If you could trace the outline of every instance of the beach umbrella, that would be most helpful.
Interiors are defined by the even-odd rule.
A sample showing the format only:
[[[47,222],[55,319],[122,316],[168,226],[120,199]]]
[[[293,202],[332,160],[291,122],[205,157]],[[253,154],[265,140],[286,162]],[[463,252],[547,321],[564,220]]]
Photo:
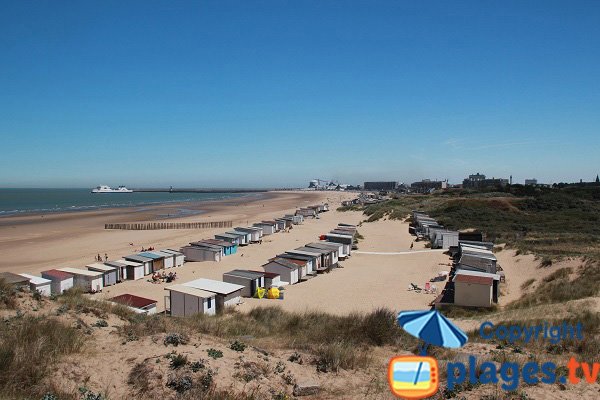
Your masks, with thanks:
[[[436,310],[431,311],[408,311],[399,313],[397,320],[399,325],[407,332],[414,336],[423,340],[427,344],[450,348],[456,348],[461,347],[467,342],[468,338],[464,332],[463,332],[444,316]]]

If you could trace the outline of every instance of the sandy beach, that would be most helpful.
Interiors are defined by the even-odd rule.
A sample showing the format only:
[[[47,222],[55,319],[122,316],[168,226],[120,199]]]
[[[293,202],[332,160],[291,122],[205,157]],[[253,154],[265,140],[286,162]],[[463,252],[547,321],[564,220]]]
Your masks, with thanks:
[[[116,259],[139,250],[143,247],[165,248],[169,247],[178,248],[193,240],[212,237],[217,231],[204,229],[192,230],[166,230],[144,231],[104,230],[104,223],[155,221],[157,216],[176,212],[181,205],[175,203],[162,206],[119,208],[91,211],[6,217],[0,218],[0,271],[36,273],[46,269],[60,267],[73,267],[80,268],[92,262],[97,254],[107,254],[110,259]],[[293,213],[297,207],[328,201],[340,203],[344,195],[337,193],[301,191],[303,192],[273,192],[261,194],[255,194],[233,199],[184,204],[184,208],[202,210],[203,214],[186,217],[168,219],[169,222],[193,222],[231,220],[235,226],[240,225],[244,226],[263,219],[277,217],[287,213]]]
[[[341,268],[286,288],[285,300],[245,299],[239,310],[246,311],[258,306],[277,305],[289,311],[319,310],[337,314],[353,312],[368,312],[380,306],[394,310],[424,309],[436,296],[407,290],[411,282],[421,287],[440,272],[450,270],[450,259],[441,250],[425,249],[425,242],[415,242],[412,251],[409,247],[415,238],[408,233],[408,224],[400,221],[382,220],[363,224],[358,231],[365,237],[351,257],[340,263]],[[191,241],[211,237],[224,229],[134,231],[104,230],[103,223],[148,221],[177,207],[170,205],[142,209],[116,209],[88,212],[2,218],[0,229],[0,271],[36,273],[46,269],[61,267],[81,268],[94,261],[94,255],[107,253],[112,260],[139,251],[141,247],[177,248]],[[360,212],[342,212],[336,211],[342,200],[353,197],[353,193],[303,192],[278,192],[221,201],[205,202],[195,205],[203,210],[203,214],[168,221],[192,222],[216,220],[233,220],[234,226],[243,225],[293,212],[298,207],[325,201],[329,202],[331,211],[321,214],[319,219],[309,219],[289,232],[266,236],[263,244],[240,247],[237,254],[223,258],[222,262],[190,262],[176,269],[179,283],[199,278],[222,279],[222,274],[235,268],[258,269],[275,255],[314,241],[341,222],[359,224],[366,217]],[[507,274],[507,283],[503,289],[502,304],[517,298],[521,292],[520,284],[531,277],[537,277],[541,272],[532,256],[515,257],[511,250],[498,253],[499,260]],[[157,299],[159,312],[164,310],[165,283],[153,284],[145,280],[129,281],[106,288],[95,298],[107,298],[126,293]],[[444,281],[436,284],[439,290],[443,289]]]

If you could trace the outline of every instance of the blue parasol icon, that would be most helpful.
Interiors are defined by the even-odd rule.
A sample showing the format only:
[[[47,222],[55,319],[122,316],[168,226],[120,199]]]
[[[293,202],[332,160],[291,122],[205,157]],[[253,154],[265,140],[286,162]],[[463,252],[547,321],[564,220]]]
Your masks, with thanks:
[[[399,325],[407,332],[414,336],[423,340],[427,344],[450,348],[456,348],[461,347],[467,342],[468,338],[466,334],[440,313],[435,310],[431,311],[408,311],[399,313],[397,320]]]

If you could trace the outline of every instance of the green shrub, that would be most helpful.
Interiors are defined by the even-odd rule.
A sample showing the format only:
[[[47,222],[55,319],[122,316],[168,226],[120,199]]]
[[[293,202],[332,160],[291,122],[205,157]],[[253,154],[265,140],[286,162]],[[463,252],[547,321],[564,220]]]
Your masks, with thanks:
[[[187,356],[181,354],[177,354],[170,357],[170,368],[173,369],[178,369],[183,367],[188,364],[188,360]]]
[[[219,350],[213,349],[215,348],[211,348],[207,350],[207,352],[208,356],[214,359],[222,358],[223,356],[223,352]]]
[[[231,349],[238,352],[242,352],[245,350],[246,346],[247,345],[237,340],[236,340],[230,344],[230,349]]]

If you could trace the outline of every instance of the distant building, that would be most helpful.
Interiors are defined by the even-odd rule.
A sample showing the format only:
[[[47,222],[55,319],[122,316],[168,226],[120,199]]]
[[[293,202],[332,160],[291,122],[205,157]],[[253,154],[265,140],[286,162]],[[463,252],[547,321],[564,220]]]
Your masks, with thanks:
[[[388,191],[392,191],[396,190],[398,186],[398,182],[392,181],[379,181],[377,182],[364,182],[364,190],[379,191],[379,190]]]
[[[509,180],[501,178],[494,178],[488,179],[484,174],[476,173],[478,174],[469,175],[469,177],[463,180],[463,188],[480,188],[500,186],[505,186],[509,184]]]
[[[538,184],[537,179],[533,178],[534,179],[525,179],[525,185],[528,186],[536,186]]]
[[[433,181],[429,179],[425,179],[418,182],[413,182],[411,185],[411,191],[418,193],[428,193],[433,190],[440,189],[447,187],[447,182],[443,181]]]

